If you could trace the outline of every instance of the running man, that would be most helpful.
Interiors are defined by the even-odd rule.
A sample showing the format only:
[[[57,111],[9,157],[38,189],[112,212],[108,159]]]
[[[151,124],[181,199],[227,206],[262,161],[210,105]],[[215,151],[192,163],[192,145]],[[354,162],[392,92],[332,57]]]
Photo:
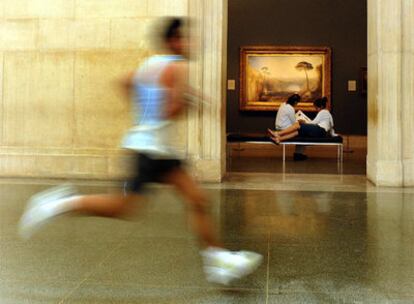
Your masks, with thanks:
[[[90,214],[107,217],[122,217],[130,211],[132,204],[143,199],[142,190],[147,183],[156,182],[172,185],[185,198],[193,230],[199,236],[205,273],[208,281],[226,285],[253,272],[261,263],[262,255],[247,251],[231,251],[224,249],[214,232],[213,222],[207,210],[207,197],[183,166],[184,155],[171,140],[169,131],[188,105],[185,97],[188,93],[187,85],[188,67],[186,56],[188,52],[188,40],[184,32],[184,21],[179,18],[166,18],[160,39],[164,45],[164,52],[150,57],[133,73],[123,81],[123,86],[131,93],[134,115],[134,125],[125,136],[122,147],[133,151],[136,159],[136,167],[132,178],[127,183],[126,191],[115,194],[80,195],[70,186],[60,186],[35,195],[30,200],[20,221],[19,230],[21,236],[27,239],[46,222],[56,216],[69,213]]]

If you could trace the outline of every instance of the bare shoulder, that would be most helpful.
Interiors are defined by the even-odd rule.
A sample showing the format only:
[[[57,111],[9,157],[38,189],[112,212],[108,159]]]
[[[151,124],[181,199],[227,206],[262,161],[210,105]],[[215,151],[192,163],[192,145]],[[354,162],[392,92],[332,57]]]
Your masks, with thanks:
[[[126,73],[122,76],[121,77],[121,82],[125,83],[126,84],[131,84],[135,75],[135,71],[130,71]]]
[[[176,61],[168,64],[168,65],[163,72],[161,78],[162,83],[163,83],[167,86],[171,86],[178,80],[184,79],[187,77],[188,69],[188,65],[186,61]]]
[[[187,62],[183,60],[184,61],[176,61],[172,62],[167,66],[166,71],[166,72],[173,73],[186,73],[188,70],[188,64]]]

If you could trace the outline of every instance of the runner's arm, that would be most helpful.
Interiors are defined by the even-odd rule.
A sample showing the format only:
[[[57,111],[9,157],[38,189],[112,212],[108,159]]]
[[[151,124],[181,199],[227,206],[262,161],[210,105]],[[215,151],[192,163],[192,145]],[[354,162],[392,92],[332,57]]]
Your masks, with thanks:
[[[167,95],[164,115],[168,119],[174,118],[179,115],[184,111],[186,107],[186,103],[184,99],[184,94],[186,90],[187,84],[187,74],[188,68],[186,63],[181,62],[177,63],[173,63],[168,66],[161,77],[161,82],[167,89]]]

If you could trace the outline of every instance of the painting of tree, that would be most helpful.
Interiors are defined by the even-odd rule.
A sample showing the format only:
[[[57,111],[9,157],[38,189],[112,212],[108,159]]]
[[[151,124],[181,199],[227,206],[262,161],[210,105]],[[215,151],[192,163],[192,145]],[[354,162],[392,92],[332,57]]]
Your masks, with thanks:
[[[241,52],[240,101],[240,110],[269,111],[276,110],[290,95],[295,94],[301,95],[303,101],[299,104],[299,108],[306,111],[313,111],[313,101],[318,98],[325,96],[330,97],[331,49],[326,47],[243,47]]]
[[[310,63],[305,61],[301,61],[303,62],[299,62],[296,66],[296,70],[297,69],[301,71],[304,71],[306,76],[307,86],[307,92],[310,92],[309,84],[309,80],[308,71],[313,70],[313,65]]]

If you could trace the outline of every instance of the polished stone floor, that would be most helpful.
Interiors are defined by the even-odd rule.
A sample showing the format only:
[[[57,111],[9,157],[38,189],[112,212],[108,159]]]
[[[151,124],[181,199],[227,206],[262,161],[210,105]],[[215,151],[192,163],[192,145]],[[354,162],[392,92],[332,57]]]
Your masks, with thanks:
[[[314,155],[318,150],[308,148],[309,151],[304,152],[310,157],[304,161],[294,161],[292,156],[293,152],[286,155],[285,169],[285,173],[291,174],[295,173],[304,174],[336,174],[341,173],[345,175],[366,175],[366,150],[353,150],[349,151],[345,150],[343,158],[342,168],[339,166],[335,151],[331,152],[329,157],[319,157]],[[253,157],[237,156],[236,152],[233,152],[234,157],[228,162],[228,172],[278,173],[282,173],[283,171],[282,155],[271,157]]]
[[[5,180],[0,181],[0,304],[51,303],[61,304],[104,303],[345,303],[414,303],[414,191],[410,189],[382,189],[373,187],[360,175],[339,176],[335,175],[267,174],[233,173],[221,184],[206,184],[205,188],[211,198],[211,209],[224,242],[229,248],[254,250],[264,255],[264,262],[256,273],[226,288],[205,283],[196,241],[188,227],[183,206],[172,190],[162,186],[155,186],[149,196],[150,201],[141,214],[135,214],[127,221],[89,217],[62,217],[51,223],[31,240],[24,243],[16,237],[16,225],[28,196],[57,182],[55,181]],[[81,193],[109,192],[117,189],[116,184],[100,182],[77,182]]]

